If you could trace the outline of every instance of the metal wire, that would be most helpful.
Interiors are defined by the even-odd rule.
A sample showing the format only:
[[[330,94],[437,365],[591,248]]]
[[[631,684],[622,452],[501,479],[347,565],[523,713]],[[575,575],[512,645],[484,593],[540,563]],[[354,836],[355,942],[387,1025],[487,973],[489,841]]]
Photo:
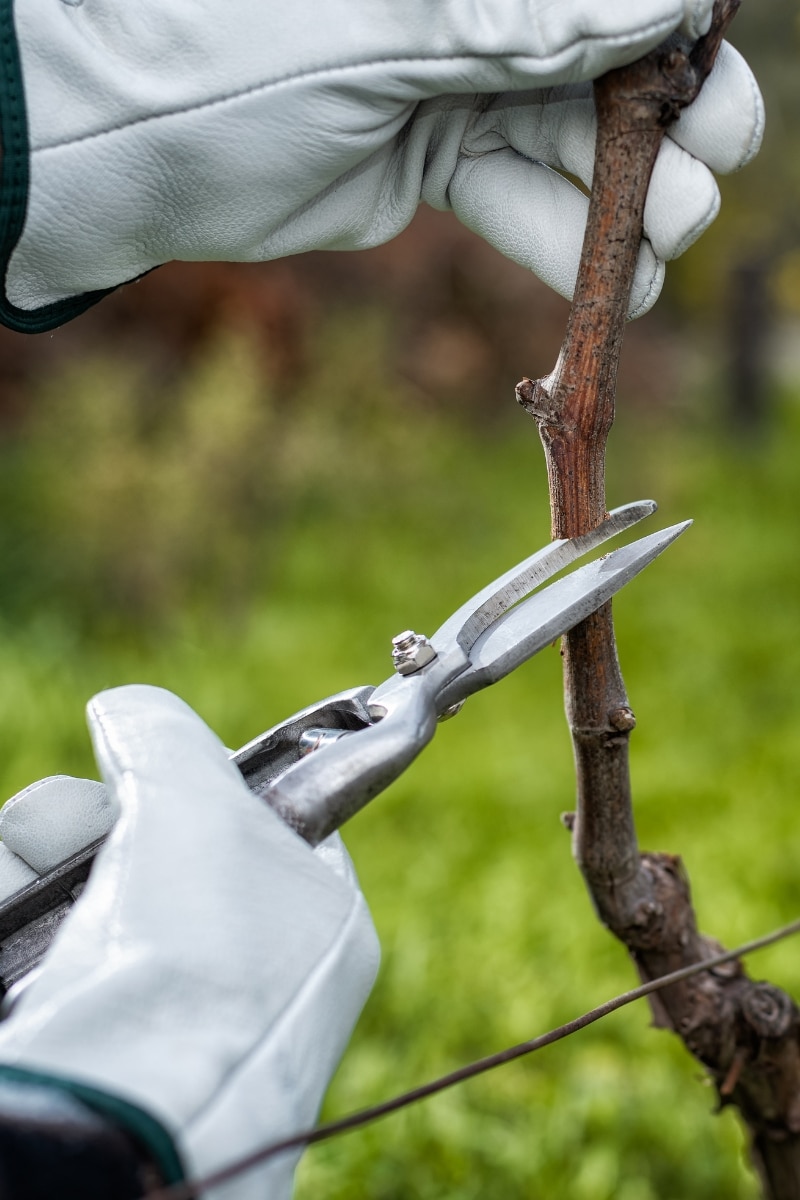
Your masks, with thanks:
[[[364,1126],[458,1084],[565,1038],[619,1009],[658,990],[720,966],[796,934],[800,933],[800,918],[768,934],[728,951],[678,970],[618,995],[567,1023],[527,1041],[475,1061],[434,1080],[375,1105],[270,1144],[207,1176],[149,1192],[139,1200],[195,1200],[203,1190],[220,1185],[280,1154],[320,1142]]]

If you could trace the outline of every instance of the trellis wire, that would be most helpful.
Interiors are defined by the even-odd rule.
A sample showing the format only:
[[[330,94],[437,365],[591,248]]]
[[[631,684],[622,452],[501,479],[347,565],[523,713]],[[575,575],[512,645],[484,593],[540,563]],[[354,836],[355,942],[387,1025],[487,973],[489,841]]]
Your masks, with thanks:
[[[458,1084],[570,1036],[611,1013],[656,991],[754,952],[800,932],[800,918],[768,934],[728,951],[647,982],[609,1000],[574,1019],[537,1037],[477,1060],[429,1082],[380,1103],[268,1145],[207,1176],[149,1192],[139,1200],[193,1200],[205,1189],[220,1185],[280,1154],[320,1142],[364,1126]]]

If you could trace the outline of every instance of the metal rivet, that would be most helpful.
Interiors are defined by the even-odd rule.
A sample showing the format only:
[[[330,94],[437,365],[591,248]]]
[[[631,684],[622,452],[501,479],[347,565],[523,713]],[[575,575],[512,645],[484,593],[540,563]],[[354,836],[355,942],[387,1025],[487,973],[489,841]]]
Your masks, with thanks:
[[[406,630],[392,639],[392,657],[395,669],[401,675],[411,674],[421,669],[434,659],[437,655],[435,650],[427,638],[410,630]]]

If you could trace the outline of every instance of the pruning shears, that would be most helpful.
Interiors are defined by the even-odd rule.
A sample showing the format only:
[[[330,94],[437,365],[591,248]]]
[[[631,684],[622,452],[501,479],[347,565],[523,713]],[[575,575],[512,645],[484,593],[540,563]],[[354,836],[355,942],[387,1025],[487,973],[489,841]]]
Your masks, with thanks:
[[[597,528],[579,537],[553,541],[484,587],[450,616],[429,639],[407,630],[393,640],[394,673],[381,685],[356,687],[318,702],[263,733],[231,756],[248,785],[312,846],[319,844],[396,779],[431,740],[439,722],[456,713],[470,695],[497,682],[595,611],[653,560],[692,523],[685,521],[625,545],[554,580],[556,575],[656,510],[654,501],[639,501],[613,510]],[[101,838],[0,904],[0,996],[37,965],[85,883]]]

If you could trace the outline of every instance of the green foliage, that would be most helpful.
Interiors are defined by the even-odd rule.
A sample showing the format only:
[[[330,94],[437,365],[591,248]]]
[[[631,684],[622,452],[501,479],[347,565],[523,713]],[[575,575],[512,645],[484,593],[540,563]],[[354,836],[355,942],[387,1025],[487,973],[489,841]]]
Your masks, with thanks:
[[[177,690],[234,746],[320,695],[387,675],[389,637],[407,625],[429,631],[465,596],[547,538],[546,485],[536,434],[519,410],[485,436],[449,426],[384,377],[380,323],[332,324],[321,342],[315,378],[291,401],[272,395],[255,370],[255,350],[240,341],[211,348],[204,371],[154,400],[146,377],[109,360],[72,369],[40,396],[28,436],[4,447],[5,543],[0,651],[3,794],[46,772],[93,772],[80,709],[98,688],[144,679]],[[800,495],[797,397],[789,397],[775,438],[750,457],[707,433],[702,420],[682,430],[626,414],[614,439],[610,499],[613,504],[651,493],[661,500],[664,524],[692,514],[698,524],[616,601],[622,662],[640,725],[633,744],[634,785],[642,845],[682,853],[693,882],[701,927],[729,945],[797,916],[797,868],[792,846],[798,781],[800,566],[794,549]],[[370,1103],[480,1055],[529,1037],[632,985],[633,973],[623,952],[595,921],[558,816],[572,805],[571,755],[561,712],[559,657],[555,648],[470,703],[396,785],[353,822],[346,834],[382,938],[383,971],[325,1105],[329,1116]],[[563,1196],[575,1200],[752,1200],[756,1189],[743,1163],[743,1139],[733,1114],[712,1115],[713,1095],[674,1037],[651,1029],[642,1003],[567,1041],[374,1127],[309,1152],[300,1173],[298,1197],[445,1200]],[[751,971],[800,993],[797,947],[786,943],[752,959]]]
[[[312,516],[347,479],[351,486],[342,496],[349,509],[380,491],[389,455],[394,488],[414,480],[435,449],[435,424],[430,417],[418,435],[410,396],[386,384],[381,375],[386,346],[379,318],[367,316],[344,327],[334,320],[320,337],[317,357],[290,398],[276,398],[252,342],[231,332],[221,333],[186,373],[163,382],[106,354],[79,363],[72,361],[61,373],[46,378],[30,400],[30,415],[17,438],[0,447],[0,496],[7,519],[0,533],[0,611],[19,612],[53,589],[78,623],[124,628],[168,620],[176,609],[223,613],[235,620],[250,606],[252,593],[265,586],[276,563],[276,543],[300,513]],[[390,405],[397,422],[389,428],[381,415]]]

